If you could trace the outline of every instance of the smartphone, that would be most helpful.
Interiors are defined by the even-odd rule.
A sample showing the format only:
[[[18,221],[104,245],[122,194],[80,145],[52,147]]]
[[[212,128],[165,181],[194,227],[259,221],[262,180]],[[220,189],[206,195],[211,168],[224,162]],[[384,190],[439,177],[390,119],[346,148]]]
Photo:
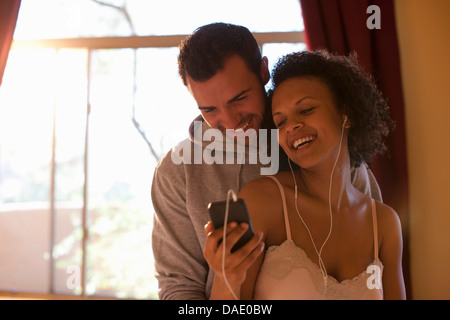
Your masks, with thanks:
[[[246,204],[243,199],[238,199],[236,202],[230,199],[229,204],[228,219],[228,223],[235,221],[239,223],[245,222],[250,226],[247,230],[233,247],[230,252],[236,251],[244,245],[253,237],[254,233],[249,216]],[[215,229],[221,228],[224,224],[226,204],[226,201],[220,201],[218,202],[213,202],[208,204],[208,208],[209,212],[213,225]]]

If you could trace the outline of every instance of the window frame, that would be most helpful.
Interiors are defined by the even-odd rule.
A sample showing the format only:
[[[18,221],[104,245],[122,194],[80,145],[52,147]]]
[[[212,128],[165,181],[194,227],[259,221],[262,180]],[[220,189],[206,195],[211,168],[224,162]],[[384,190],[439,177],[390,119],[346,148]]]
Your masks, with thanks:
[[[119,49],[158,48],[162,48],[179,47],[180,43],[190,35],[185,34],[180,35],[139,36],[121,37],[66,38],[62,39],[25,40],[14,40],[12,46],[12,50],[17,49],[38,49],[42,48],[65,49],[85,48],[89,50],[100,49]],[[304,43],[304,35],[303,31],[293,31],[289,32],[252,32],[260,46],[270,43]]]
[[[107,49],[129,49],[152,48],[176,48],[190,35],[181,33],[180,35],[135,36],[123,37],[98,37],[31,40],[13,40],[11,50],[26,50],[50,48],[58,51],[62,49],[87,49],[87,81],[86,122],[84,158],[83,163],[84,171],[82,222],[83,237],[82,240],[81,291],[80,295],[73,295],[73,297],[86,298],[86,259],[88,230],[87,221],[88,209],[87,205],[88,201],[88,172],[89,128],[91,78],[92,80],[91,68],[92,54],[94,50]],[[50,166],[50,195],[49,199],[51,231],[50,262],[50,277],[49,292],[46,296],[54,297],[54,265],[53,250],[54,244],[55,198],[55,134],[55,122],[53,122],[52,139],[52,156]],[[292,31],[290,32],[252,32],[258,43],[261,49],[266,44],[289,43],[296,44],[305,43],[303,31]],[[37,294],[38,297],[45,296],[45,294]],[[60,295],[67,298],[71,295]]]

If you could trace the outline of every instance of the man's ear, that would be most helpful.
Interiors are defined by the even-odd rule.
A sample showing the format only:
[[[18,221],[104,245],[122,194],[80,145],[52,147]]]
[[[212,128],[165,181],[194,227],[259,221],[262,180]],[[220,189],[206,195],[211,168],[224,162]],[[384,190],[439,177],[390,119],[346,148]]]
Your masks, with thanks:
[[[264,85],[266,85],[270,79],[270,73],[268,67],[268,59],[265,55],[262,59],[261,64],[261,78]]]

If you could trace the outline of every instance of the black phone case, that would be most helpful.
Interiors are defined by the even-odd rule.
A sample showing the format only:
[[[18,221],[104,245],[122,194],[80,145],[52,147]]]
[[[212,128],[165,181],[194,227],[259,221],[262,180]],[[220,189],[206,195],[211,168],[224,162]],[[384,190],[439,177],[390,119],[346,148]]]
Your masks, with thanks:
[[[246,204],[243,199],[238,199],[236,202],[232,200],[229,201],[228,223],[235,221],[239,223],[243,223],[244,222],[248,223],[249,227],[242,237],[238,241],[233,247],[230,252],[236,251],[244,245],[253,237],[254,233],[248,213]],[[213,202],[208,205],[208,208],[213,225],[215,229],[221,228],[223,226],[225,217],[226,201],[221,201],[217,202]]]

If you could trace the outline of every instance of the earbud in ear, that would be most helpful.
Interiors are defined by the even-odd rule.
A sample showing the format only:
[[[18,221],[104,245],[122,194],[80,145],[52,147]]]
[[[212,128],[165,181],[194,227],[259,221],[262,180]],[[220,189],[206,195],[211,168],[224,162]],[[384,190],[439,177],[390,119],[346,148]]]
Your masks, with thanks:
[[[344,116],[344,120],[342,126],[342,127],[346,127],[344,126],[348,124],[347,123],[348,118],[345,114]]]

